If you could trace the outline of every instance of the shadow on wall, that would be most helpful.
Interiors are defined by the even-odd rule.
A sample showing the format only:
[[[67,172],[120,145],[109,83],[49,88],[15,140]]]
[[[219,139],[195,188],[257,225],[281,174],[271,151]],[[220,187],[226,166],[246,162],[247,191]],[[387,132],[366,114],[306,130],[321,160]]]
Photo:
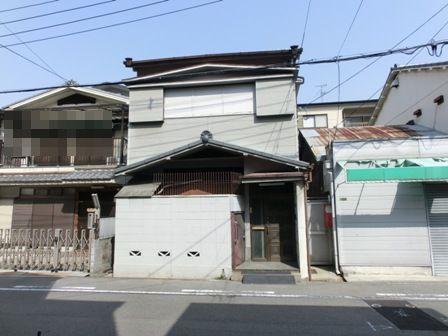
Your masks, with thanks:
[[[61,298],[61,293],[51,293],[46,290],[53,288],[57,282],[58,277],[32,276],[33,287],[28,292],[12,292],[4,291],[0,292],[0,317],[1,335],[28,336],[36,336],[40,330],[42,336],[58,335],[71,336],[85,335],[106,336],[118,336],[114,319],[114,312],[121,306],[123,302],[111,301],[98,301],[98,297],[92,298],[92,294],[64,293],[64,299]],[[26,280],[29,284],[30,277],[26,275],[21,276],[20,273],[13,273],[7,287],[23,284]],[[6,274],[2,279],[9,278]]]
[[[392,332],[400,335],[402,330],[417,331],[448,331],[448,326],[439,321],[445,319],[443,315],[433,310],[422,311],[405,301],[383,301],[379,302],[367,302],[358,306],[317,306],[234,304],[191,303],[167,334],[168,336],[181,335],[216,335],[252,335],[256,336],[265,335],[369,335],[376,332]]]

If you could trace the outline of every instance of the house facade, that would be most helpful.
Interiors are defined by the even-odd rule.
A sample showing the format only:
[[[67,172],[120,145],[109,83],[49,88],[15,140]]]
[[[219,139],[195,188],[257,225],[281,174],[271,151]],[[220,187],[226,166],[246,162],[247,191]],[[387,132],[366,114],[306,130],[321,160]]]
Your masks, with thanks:
[[[43,230],[53,232],[57,229],[70,232],[87,230],[87,208],[93,208],[92,193],[96,193],[102,205],[102,215],[112,228],[115,209],[113,198],[119,187],[114,178],[114,168],[125,163],[128,99],[127,89],[122,86],[107,86],[95,88],[67,87],[50,90],[12,104],[2,109],[2,118],[3,132],[0,175],[0,226],[2,237],[20,232],[31,232]]]
[[[308,277],[307,247],[304,204],[308,164],[299,160],[298,138],[296,111],[297,70],[295,64],[300,54],[299,47],[286,50],[206,55],[138,61],[127,58],[124,65],[133,69],[137,76],[128,80],[130,93],[128,164],[116,170],[115,177],[126,184],[116,196],[116,239],[114,276],[125,276],[169,278],[205,278],[230,277],[233,271],[251,262],[281,262],[294,264],[304,278]]]
[[[412,124],[419,125],[437,130],[444,133],[448,133],[448,128],[447,103],[443,100],[448,94],[448,83],[447,79],[448,71],[448,62],[435,63],[394,67],[391,69],[370,122],[371,125],[397,125]]]
[[[298,118],[298,128],[315,128],[319,127],[323,128],[346,127],[364,126],[368,125],[376,105],[377,101],[376,99],[371,99],[369,100],[360,100],[333,102],[322,102],[306,104],[298,104],[297,108]]]

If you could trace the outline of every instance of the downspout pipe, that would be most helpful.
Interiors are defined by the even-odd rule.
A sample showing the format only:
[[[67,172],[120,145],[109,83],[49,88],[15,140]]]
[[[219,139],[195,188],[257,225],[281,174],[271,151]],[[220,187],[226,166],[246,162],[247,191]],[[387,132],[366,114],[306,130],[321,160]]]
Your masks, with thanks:
[[[330,196],[331,200],[332,214],[332,218],[333,226],[332,224],[333,241],[334,259],[335,267],[335,271],[337,275],[341,275],[339,260],[339,249],[338,240],[337,225],[336,206],[336,202],[334,172],[334,166],[333,143],[332,141],[330,145],[331,161],[331,169],[329,172],[331,180]]]

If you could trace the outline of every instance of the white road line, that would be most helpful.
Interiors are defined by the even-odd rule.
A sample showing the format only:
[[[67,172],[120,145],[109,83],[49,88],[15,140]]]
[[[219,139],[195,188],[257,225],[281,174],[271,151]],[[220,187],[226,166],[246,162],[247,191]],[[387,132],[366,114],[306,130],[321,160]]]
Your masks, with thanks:
[[[87,287],[71,286],[64,286],[60,288],[67,289],[80,289],[93,290],[97,288],[95,287]]]
[[[260,293],[227,292],[205,291],[149,291],[127,290],[112,290],[90,289],[80,289],[58,288],[39,288],[29,287],[25,288],[5,287],[1,287],[0,291],[13,291],[36,292],[56,292],[79,293],[108,294],[128,294],[151,295],[172,295],[195,296],[213,296],[236,297],[257,297],[280,298],[291,298],[314,299],[330,299],[328,298],[340,299],[359,300],[359,297],[349,296],[326,296],[316,295],[294,294],[282,294]]]
[[[403,293],[376,293],[377,296],[384,297],[410,297],[408,296],[417,297],[421,297],[428,298],[426,297],[443,298],[448,298],[448,294],[431,294]]]
[[[367,324],[375,333],[377,330],[371,322],[367,321],[366,322]]]
[[[266,292],[256,293],[258,292],[237,292],[213,290],[193,290],[169,291],[155,291],[133,290],[118,290],[78,288],[69,287],[65,288],[53,288],[34,286],[17,286],[15,287],[0,287],[0,291],[6,292],[11,291],[34,292],[88,293],[93,294],[127,294],[150,295],[168,295],[191,296],[205,296],[238,297],[249,297],[272,298],[310,299],[343,299],[350,300],[377,299],[379,296],[361,297],[346,295],[322,295],[300,294],[285,294]],[[448,301],[448,297],[432,297],[414,296],[397,296],[396,298],[411,300],[432,301]]]
[[[243,293],[251,293],[266,294],[275,294],[275,292],[273,291],[240,291]]]

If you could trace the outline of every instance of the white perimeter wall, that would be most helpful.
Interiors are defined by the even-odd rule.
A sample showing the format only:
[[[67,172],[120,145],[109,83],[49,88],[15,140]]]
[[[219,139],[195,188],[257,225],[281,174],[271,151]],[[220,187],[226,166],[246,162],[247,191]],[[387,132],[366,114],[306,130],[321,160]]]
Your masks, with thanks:
[[[341,266],[408,267],[431,267],[430,246],[426,214],[424,192],[422,183],[347,183],[345,171],[336,165],[335,169],[336,199],[336,207],[340,262]],[[448,145],[447,139],[422,139],[418,140],[408,140],[334,143],[334,156],[335,162],[341,160],[381,159],[432,157],[446,157]]]
[[[235,195],[214,195],[212,196],[174,196],[134,199],[116,199],[116,229],[114,275],[120,277],[187,278],[193,279],[212,278],[219,277],[223,270],[227,277],[231,272],[231,228],[230,217],[231,211],[241,211],[242,207],[241,202]],[[191,251],[196,251],[201,254],[197,257],[190,257],[186,255]],[[159,251],[170,251],[170,256],[158,256]],[[130,256],[130,251],[140,251],[142,256]]]

